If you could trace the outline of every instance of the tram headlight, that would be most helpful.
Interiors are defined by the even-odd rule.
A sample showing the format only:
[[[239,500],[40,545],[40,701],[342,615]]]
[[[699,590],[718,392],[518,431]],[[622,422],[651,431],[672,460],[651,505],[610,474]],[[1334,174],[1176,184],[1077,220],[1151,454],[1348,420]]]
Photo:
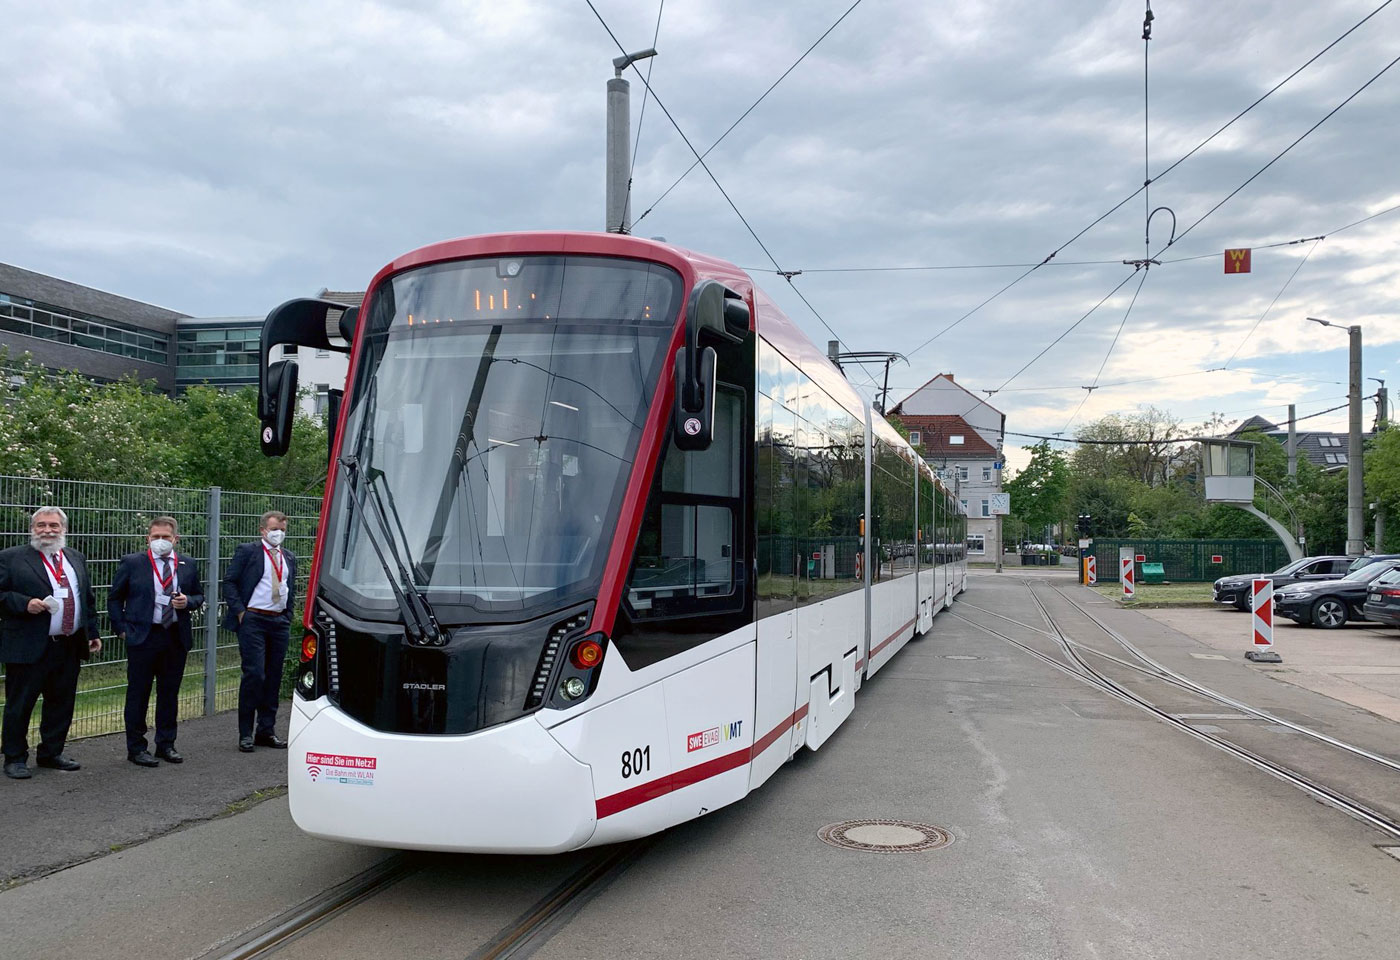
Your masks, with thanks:
[[[584,696],[587,691],[587,686],[581,678],[577,677],[569,677],[560,684],[560,693],[566,699],[571,701],[579,699]]]
[[[310,670],[305,670],[302,674],[300,680],[300,687],[305,691],[309,693],[315,686],[315,680],[314,671]]]

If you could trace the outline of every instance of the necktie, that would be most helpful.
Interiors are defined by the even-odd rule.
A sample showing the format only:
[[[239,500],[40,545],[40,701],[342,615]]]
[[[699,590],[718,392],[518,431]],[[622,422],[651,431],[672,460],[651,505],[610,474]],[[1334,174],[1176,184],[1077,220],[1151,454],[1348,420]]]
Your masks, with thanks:
[[[170,558],[167,556],[162,558],[162,568],[161,577],[164,595],[171,598],[174,594],[174,579],[171,568]],[[176,610],[168,603],[162,607],[161,618],[161,626],[168,626],[175,622]]]
[[[75,628],[75,616],[76,610],[73,586],[69,583],[64,565],[62,553],[54,555],[54,567],[57,572],[57,579],[60,587],[65,589],[65,595],[62,601],[61,622],[61,631],[64,636],[72,635]]]

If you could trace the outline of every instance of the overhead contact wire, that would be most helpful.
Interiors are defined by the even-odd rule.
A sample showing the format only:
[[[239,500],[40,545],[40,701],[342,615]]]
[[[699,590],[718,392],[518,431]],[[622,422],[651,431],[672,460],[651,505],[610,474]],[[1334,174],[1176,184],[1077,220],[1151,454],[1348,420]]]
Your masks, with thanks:
[[[767,90],[745,110],[703,154],[699,154],[697,160],[640,215],[634,223],[640,222],[666,198],[703,160],[711,152],[746,118],[828,35],[836,29],[863,0],[856,0],[851,5],[788,69],[773,82]]]
[[[703,158],[664,103],[650,87],[634,61],[630,67],[642,82],[678,134],[697,159],[697,163],[705,172],[749,233],[776,269],[782,274],[782,267],[757,234],[705,162]],[[595,6],[592,0],[584,0],[624,57],[627,51]],[[799,291],[799,296],[831,335],[844,346],[844,341]],[[871,387],[878,392],[880,386],[867,374]],[[788,275],[789,282],[793,289],[798,290]]]

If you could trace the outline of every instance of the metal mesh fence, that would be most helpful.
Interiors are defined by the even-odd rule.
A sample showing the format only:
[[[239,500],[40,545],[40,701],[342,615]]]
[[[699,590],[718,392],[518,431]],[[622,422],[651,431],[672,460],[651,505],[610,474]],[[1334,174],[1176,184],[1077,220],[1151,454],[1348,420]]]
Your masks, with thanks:
[[[1119,550],[1123,547],[1131,547],[1135,555],[1145,556],[1148,563],[1162,563],[1166,580],[1180,582],[1211,582],[1219,577],[1277,570],[1289,561],[1287,550],[1279,540],[1257,539],[1186,540],[1151,539],[1094,539],[1092,551],[1096,557],[1098,581],[1115,583],[1119,578]],[[1218,555],[1222,562],[1213,562]]]
[[[191,615],[195,644],[189,655],[180,696],[180,718],[236,707],[240,668],[236,635],[217,626],[222,614],[219,582],[237,545],[256,540],[260,517],[271,508],[288,514],[287,548],[298,557],[298,609],[292,611],[295,643],[322,499],[211,489],[165,488],[0,475],[0,548],[28,543],[31,512],[41,506],[60,506],[69,516],[68,544],[85,556],[95,592],[102,650],[82,665],[70,738],[99,735],[123,729],[127,653],[124,641],[113,635],[106,609],[107,592],[122,556],[143,550],[150,519],[164,514],[176,519],[179,526],[178,554],[197,560],[207,604]],[[30,740],[33,744],[41,711],[37,708],[31,720]],[[153,723],[154,696],[147,722]]]

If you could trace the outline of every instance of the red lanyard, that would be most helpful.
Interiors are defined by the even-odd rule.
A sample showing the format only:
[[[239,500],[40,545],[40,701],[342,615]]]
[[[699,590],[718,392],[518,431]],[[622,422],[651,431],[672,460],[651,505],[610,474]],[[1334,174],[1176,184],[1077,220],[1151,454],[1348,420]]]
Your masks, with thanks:
[[[283,580],[283,568],[278,559],[264,545],[262,548],[267,556],[272,566],[275,575],[279,583]],[[277,554],[280,556],[280,549]]]
[[[148,556],[150,560],[153,572],[157,580],[160,584],[162,588],[169,587],[174,578],[174,568],[175,556],[173,553],[169,556],[172,563],[171,572],[169,576],[162,577],[156,566],[156,563],[152,552],[148,549]]]
[[[56,568],[50,561],[47,555],[40,551],[45,566],[60,586],[66,586],[67,584],[64,568],[62,551],[58,551],[58,563]]]

